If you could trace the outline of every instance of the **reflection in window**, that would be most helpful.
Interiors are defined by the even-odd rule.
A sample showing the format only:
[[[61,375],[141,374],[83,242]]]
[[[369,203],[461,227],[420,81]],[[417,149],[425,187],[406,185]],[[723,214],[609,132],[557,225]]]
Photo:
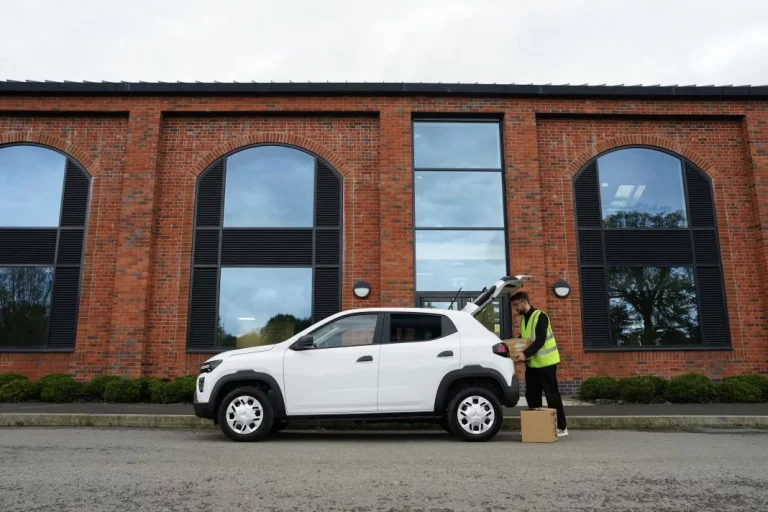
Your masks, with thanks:
[[[598,158],[598,167],[602,210],[604,226],[610,228],[670,228],[687,227],[687,222],[681,163],[679,159],[661,151],[641,148],[630,148],[611,152]]]
[[[666,267],[609,267],[608,271],[611,329],[614,342],[619,346],[662,346],[699,344],[701,340],[693,268],[685,267],[670,268]]]
[[[489,330],[501,338],[501,318],[500,301],[496,300],[487,305],[478,313],[476,315],[477,320]]]
[[[394,343],[413,342],[421,342],[433,340],[443,336],[442,329],[442,317],[437,315],[405,314],[398,314],[394,313],[390,315],[390,327],[389,340]]]
[[[415,215],[417,228],[440,227],[461,228],[494,227],[503,228],[504,224],[502,180],[501,172],[415,172]]]
[[[233,268],[227,267],[221,269],[221,278],[219,308],[218,345],[224,348],[239,348],[280,343],[311,325],[312,287],[312,268]]]
[[[332,322],[313,333],[314,341],[315,348],[329,348],[372,345],[374,343],[375,331],[378,318],[378,314],[359,314],[345,317]]]
[[[0,227],[58,227],[59,223],[66,162],[66,157],[55,151],[41,147],[20,145],[0,148]]]
[[[227,158],[224,212],[224,227],[247,227],[260,228],[283,227],[313,227],[315,158],[303,151],[281,146],[264,146],[251,148],[238,152]]]
[[[416,232],[416,286],[419,291],[472,290],[479,291],[506,273],[506,256],[504,231],[437,231],[421,230]]]
[[[414,167],[419,168],[448,169],[501,169],[500,126],[498,122],[415,122],[413,127],[414,133]]]
[[[8,347],[46,346],[49,317],[50,319],[53,270],[49,267],[1,267],[0,272],[0,346]]]

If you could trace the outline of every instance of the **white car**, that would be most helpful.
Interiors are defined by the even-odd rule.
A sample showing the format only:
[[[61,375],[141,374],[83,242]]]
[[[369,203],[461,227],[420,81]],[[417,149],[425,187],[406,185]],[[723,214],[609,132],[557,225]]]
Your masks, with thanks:
[[[233,350],[218,354],[202,364],[194,398],[194,409],[197,416],[213,420],[231,440],[256,441],[284,428],[290,421],[320,419],[424,420],[436,419],[444,429],[467,441],[486,441],[496,435],[503,421],[503,406],[514,407],[519,401],[519,383],[506,345],[473,316],[494,300],[521,288],[529,276],[503,277],[460,311],[419,308],[375,308],[344,311],[331,316],[278,344]]]

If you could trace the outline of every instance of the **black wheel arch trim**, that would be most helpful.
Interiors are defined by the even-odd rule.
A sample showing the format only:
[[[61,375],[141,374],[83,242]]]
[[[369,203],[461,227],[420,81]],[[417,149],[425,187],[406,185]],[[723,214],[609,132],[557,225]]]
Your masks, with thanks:
[[[234,373],[222,376],[216,383],[211,393],[209,403],[212,415],[216,414],[215,408],[217,403],[224,395],[220,396],[221,390],[224,385],[233,382],[242,381],[246,382],[251,381],[262,381],[270,387],[270,390],[265,392],[270,400],[274,413],[276,419],[280,419],[285,417],[286,413],[284,398],[282,393],[282,389],[276,380],[268,374],[249,370],[242,370]]]
[[[468,365],[464,367],[447,373],[440,382],[436,396],[434,411],[440,414],[446,406],[446,395],[451,385],[455,382],[462,379],[467,378],[485,377],[494,379],[500,386],[502,393],[500,400],[504,406],[510,407],[514,407],[517,403],[519,399],[519,384],[516,375],[513,375],[511,384],[508,384],[501,373],[495,369],[484,367],[480,365]]]

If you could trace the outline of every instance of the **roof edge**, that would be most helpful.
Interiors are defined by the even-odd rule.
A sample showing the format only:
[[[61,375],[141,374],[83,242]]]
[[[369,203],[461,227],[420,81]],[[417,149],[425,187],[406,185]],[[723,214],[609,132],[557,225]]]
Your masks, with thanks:
[[[588,97],[697,98],[768,99],[768,86],[708,86],[582,85],[552,85],[435,83],[301,82],[274,83],[256,82],[104,82],[0,81],[0,94],[54,94],[105,95],[361,95],[440,95],[463,96],[524,96],[534,97],[557,96]]]

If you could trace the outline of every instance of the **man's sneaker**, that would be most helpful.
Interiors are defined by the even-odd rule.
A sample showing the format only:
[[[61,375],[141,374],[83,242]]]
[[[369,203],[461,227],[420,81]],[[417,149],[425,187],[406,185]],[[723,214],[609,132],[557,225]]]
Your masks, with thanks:
[[[557,432],[558,437],[561,437],[568,436],[568,432],[567,428],[563,429],[558,429]]]

